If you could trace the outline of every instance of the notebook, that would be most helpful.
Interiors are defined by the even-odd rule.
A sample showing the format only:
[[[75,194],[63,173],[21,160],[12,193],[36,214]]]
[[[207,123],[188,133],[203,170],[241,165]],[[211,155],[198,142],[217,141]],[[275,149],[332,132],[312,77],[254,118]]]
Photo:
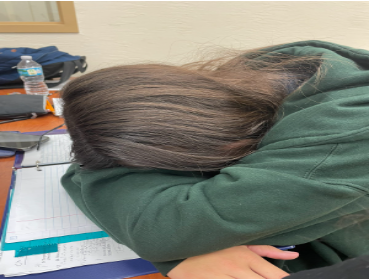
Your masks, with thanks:
[[[40,239],[92,232],[98,232],[102,230],[89,220],[79,209],[71,199],[60,183],[61,178],[71,164],[59,164],[61,165],[42,166],[39,170],[35,168],[24,168],[16,170],[16,180],[13,199],[8,222],[5,241],[7,243],[19,242]]]
[[[17,177],[12,208],[10,212],[5,243],[21,242],[48,238],[63,237],[58,239],[58,243],[62,243],[109,236],[94,224],[78,209],[60,184],[60,179],[69,166],[71,158],[70,153],[72,141],[64,128],[60,130],[52,131],[49,141],[41,145],[39,150],[34,149],[30,151],[17,153],[14,167],[17,169]],[[43,132],[33,132],[28,134],[40,135],[44,133]],[[14,249],[14,246],[7,245],[6,248]],[[38,201],[37,207],[32,201]],[[54,242],[56,239],[46,241]],[[44,199],[38,200],[39,197]]]
[[[51,135],[47,135],[50,139],[50,140],[40,145],[40,150],[35,149],[25,152],[17,152],[14,168],[18,169],[24,167],[36,167],[37,165],[42,166],[71,163],[71,156],[70,154],[72,142],[70,138],[65,129],[61,130],[52,131]],[[31,132],[26,134],[40,135],[43,133],[37,132]]]
[[[125,246],[117,243],[92,223],[74,204],[60,184],[60,178],[69,166],[71,141],[65,130],[52,131],[50,141],[41,145],[40,151],[28,154],[23,152],[17,153],[12,180],[12,199],[8,199],[7,204],[11,205],[3,218],[0,263],[0,274],[23,278],[19,275],[32,274],[39,275],[33,278],[120,278],[158,272],[149,262],[141,259],[133,252]],[[95,273],[91,275],[91,264],[101,263],[101,269],[95,269]],[[75,271],[69,277],[65,275],[67,269]],[[79,268],[69,268],[88,265],[89,269]],[[44,131],[28,133],[41,135]],[[53,271],[63,269],[60,273]],[[40,275],[34,273],[46,272]],[[49,153],[55,153],[51,157]],[[63,258],[63,265],[60,264]]]

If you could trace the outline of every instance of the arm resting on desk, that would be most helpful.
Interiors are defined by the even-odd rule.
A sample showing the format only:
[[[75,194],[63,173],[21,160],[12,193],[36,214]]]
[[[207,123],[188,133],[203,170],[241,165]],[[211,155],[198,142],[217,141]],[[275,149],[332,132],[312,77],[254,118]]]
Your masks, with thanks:
[[[350,178],[363,167],[349,168],[342,172],[343,178],[340,183],[330,182],[331,178],[327,178],[327,182],[318,181],[315,177],[305,178],[293,174],[310,167],[310,163],[306,161],[291,159],[291,169],[287,169],[288,157],[284,157],[284,149],[264,154],[265,161],[256,153],[248,157],[239,164],[222,170],[220,174],[209,179],[148,171],[135,172],[125,168],[116,168],[92,172],[80,170],[77,165],[72,166],[63,179],[63,184],[78,206],[96,223],[117,241],[128,246],[143,258],[153,262],[161,262],[181,259],[242,244],[288,245],[306,243],[329,234],[356,222],[356,219],[346,219],[341,223],[342,218],[367,208],[367,191],[365,179],[352,184],[346,182],[346,177]],[[328,154],[332,152],[333,145],[318,146],[316,152],[329,161]],[[337,157],[352,156],[363,151],[341,149]],[[315,169],[316,174],[327,174],[324,169],[328,166],[335,169],[335,164],[324,163]],[[296,149],[295,154],[305,158],[305,151],[313,153],[314,149],[305,147]]]

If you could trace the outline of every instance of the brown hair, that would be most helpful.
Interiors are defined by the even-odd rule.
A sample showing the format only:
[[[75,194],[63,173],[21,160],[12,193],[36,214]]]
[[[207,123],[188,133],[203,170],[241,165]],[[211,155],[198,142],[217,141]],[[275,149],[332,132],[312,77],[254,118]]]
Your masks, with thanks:
[[[317,71],[320,61],[319,57],[295,57],[277,53],[273,55],[257,51],[251,51],[231,58],[223,58],[180,66],[174,66],[158,64],[143,64],[112,67],[96,71],[82,76],[72,81],[63,89],[64,115],[67,127],[73,141],[72,150],[74,160],[88,169],[99,169],[117,166],[179,170],[213,171],[218,170],[253,152],[262,138],[272,125],[277,110],[292,87],[297,88]]]

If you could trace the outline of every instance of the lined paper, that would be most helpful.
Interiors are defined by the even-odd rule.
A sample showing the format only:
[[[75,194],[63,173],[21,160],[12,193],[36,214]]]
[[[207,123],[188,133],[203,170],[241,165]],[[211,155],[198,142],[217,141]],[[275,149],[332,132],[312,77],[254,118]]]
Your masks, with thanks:
[[[24,157],[22,162],[22,166],[31,166],[29,165],[35,166],[37,160],[42,164],[49,164],[66,162],[70,162],[71,160],[70,154],[72,141],[69,134],[59,134],[57,135],[46,135],[51,138],[49,141],[44,143],[40,145],[40,148],[37,152],[36,148],[33,149],[24,153]]]
[[[71,164],[63,164],[61,165],[45,166],[41,167],[42,171],[39,171],[35,168],[25,168],[16,171],[16,181],[5,241],[7,243],[17,242],[76,234],[101,231],[101,229],[94,224],[82,213],[69,196],[60,183],[61,178]]]

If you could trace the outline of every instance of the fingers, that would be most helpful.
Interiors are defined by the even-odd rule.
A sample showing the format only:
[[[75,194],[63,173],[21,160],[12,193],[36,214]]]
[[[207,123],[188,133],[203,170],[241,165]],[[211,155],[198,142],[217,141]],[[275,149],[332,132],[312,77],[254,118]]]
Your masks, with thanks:
[[[298,252],[284,251],[278,249],[272,246],[266,245],[247,245],[248,248],[253,252],[260,256],[274,259],[289,260],[297,258],[300,254]]]
[[[252,270],[241,270],[239,271],[233,271],[233,272],[229,274],[236,279],[266,279]]]
[[[227,275],[218,274],[214,276],[210,275],[205,276],[207,277],[201,278],[202,279],[235,279],[237,278],[229,275]],[[199,279],[199,277],[195,277],[194,279]]]
[[[237,278],[229,275],[219,273],[215,274],[211,274],[205,273],[204,275],[200,274],[194,275],[190,277],[185,278],[188,279],[235,279]]]
[[[269,262],[266,260],[262,258],[255,258],[254,261],[250,263],[250,268],[257,274],[265,278],[270,279],[280,279],[289,275],[289,274],[277,267],[273,265]]]
[[[233,277],[233,276],[222,273],[209,273],[208,271],[200,272],[198,271],[194,273],[187,273],[182,275],[172,274],[168,274],[166,275],[172,279],[238,279],[237,277]],[[247,279],[255,279],[253,278],[244,278]]]
[[[275,279],[281,278],[290,275],[262,258],[263,256],[281,259],[295,259],[299,254],[290,254],[270,246],[260,245],[256,245],[254,246],[238,246],[198,256],[188,258],[172,269],[168,274],[169,278],[186,279],[266,279],[264,278]]]

